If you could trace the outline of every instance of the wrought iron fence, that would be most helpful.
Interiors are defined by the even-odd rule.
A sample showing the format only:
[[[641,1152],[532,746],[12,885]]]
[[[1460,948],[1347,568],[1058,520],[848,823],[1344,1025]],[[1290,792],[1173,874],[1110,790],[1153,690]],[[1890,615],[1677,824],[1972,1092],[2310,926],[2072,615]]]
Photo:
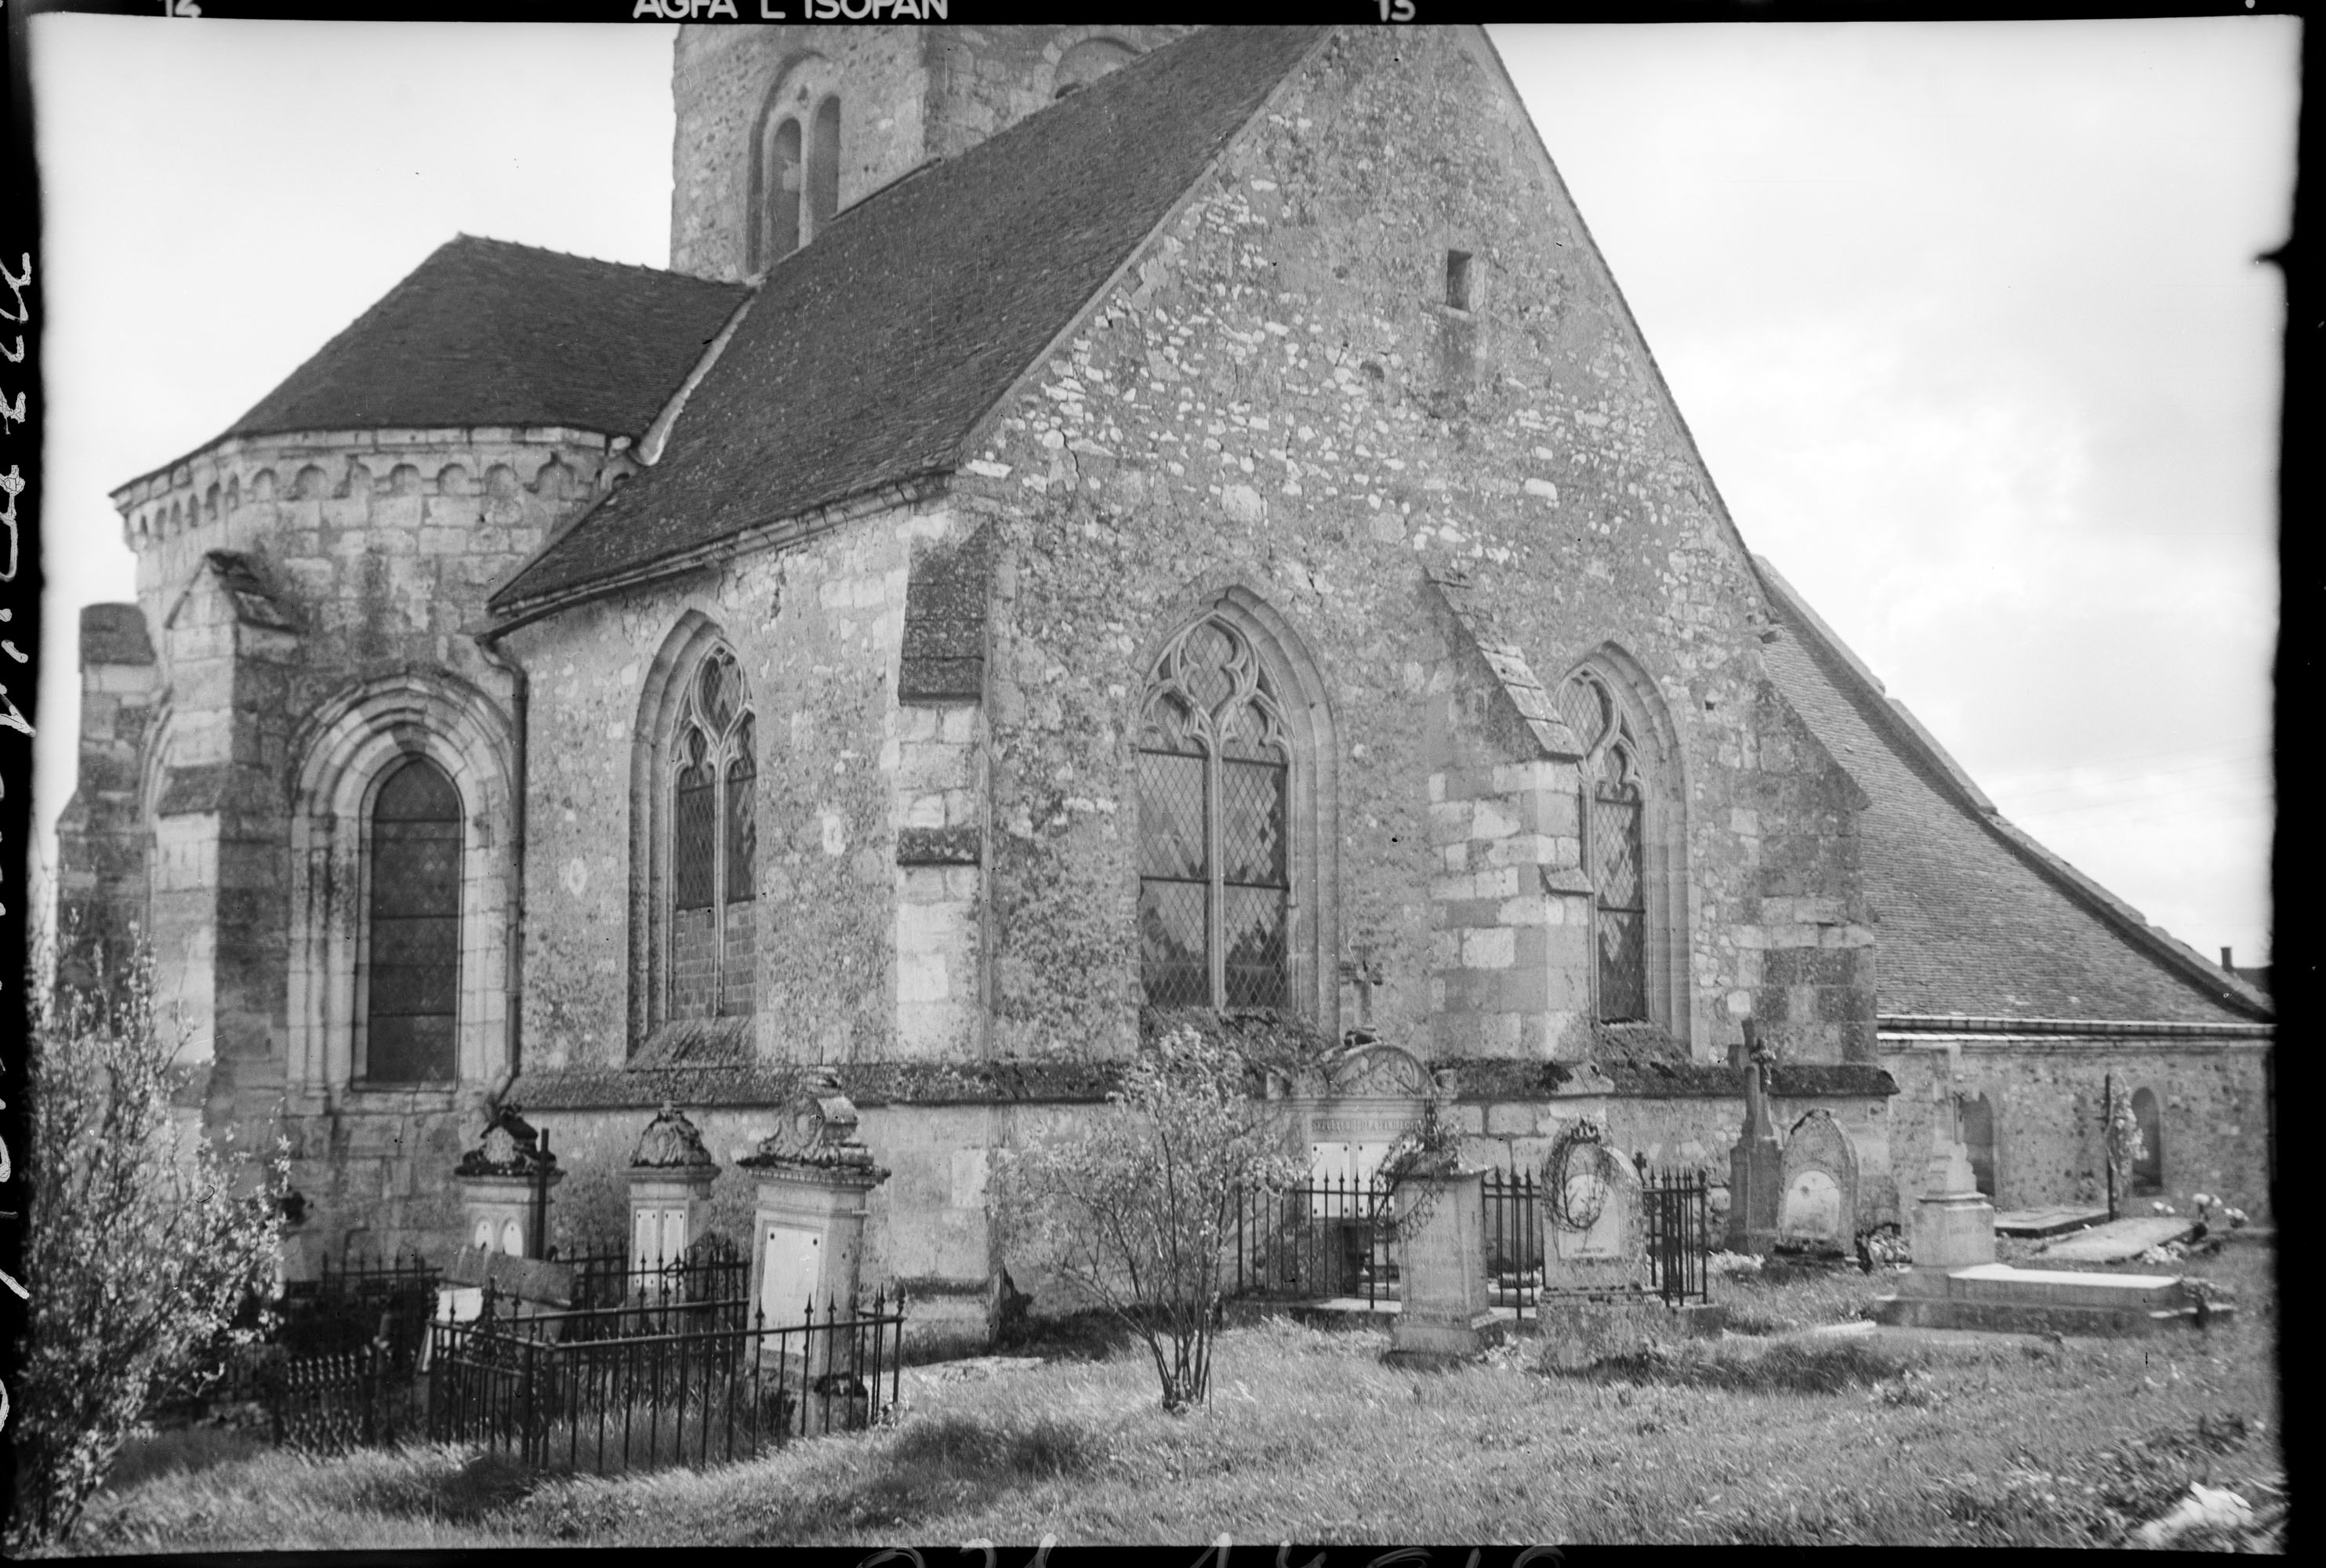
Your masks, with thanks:
[[[633,1306],[647,1302],[706,1303],[741,1299],[748,1293],[750,1267],[749,1254],[731,1238],[714,1232],[702,1237],[675,1258],[641,1259],[621,1245],[598,1246],[562,1256],[553,1248],[550,1261],[563,1263],[573,1271],[573,1306],[578,1310]]]
[[[1361,1299],[1371,1308],[1399,1300],[1399,1279],[1391,1237],[1392,1189],[1386,1183],[1338,1180],[1242,1196],[1228,1293],[1238,1296],[1304,1300]],[[1698,1170],[1646,1171],[1642,1190],[1650,1289],[1670,1303],[1708,1300],[1708,1255],[1712,1247],[1708,1174]],[[1481,1223],[1491,1305],[1511,1309],[1521,1322],[1535,1311],[1543,1280],[1543,1185],[1535,1172],[1490,1170],[1484,1178]]]
[[[296,1359],[349,1354],[375,1345],[384,1349],[391,1365],[408,1372],[415,1364],[442,1279],[439,1268],[415,1255],[334,1266],[326,1259],[317,1278],[286,1281],[274,1341],[287,1357]]]
[[[1288,1299],[1362,1299],[1371,1307],[1399,1300],[1398,1268],[1391,1238],[1391,1188],[1386,1183],[1340,1179],[1239,1194],[1231,1295]]]
[[[1685,1171],[1656,1171],[1649,1174],[1643,1187],[1651,1286],[1669,1304],[1709,1301],[1709,1255],[1712,1249],[1708,1173],[1701,1169]]]
[[[258,1377],[275,1444],[327,1455],[362,1447],[384,1446],[419,1433],[423,1412],[409,1363],[398,1364],[387,1346],[373,1344],[355,1351],[270,1358],[259,1363]]]
[[[758,1312],[743,1323],[740,1300],[687,1305],[734,1309],[732,1321],[702,1311],[675,1330],[633,1332],[649,1307],[631,1305],[513,1317],[493,1301],[470,1323],[437,1322],[431,1327],[427,1431],[433,1440],[478,1443],[533,1467],[603,1472],[745,1460],[796,1437],[870,1425],[898,1398],[904,1301],[883,1294],[855,1316],[810,1311],[799,1323],[772,1326]]]
[[[1512,1308],[1521,1321],[1534,1307],[1541,1285],[1543,1259],[1540,1182],[1532,1171],[1508,1172],[1489,1169],[1484,1180],[1483,1203],[1484,1248],[1489,1276],[1489,1301],[1493,1306]]]

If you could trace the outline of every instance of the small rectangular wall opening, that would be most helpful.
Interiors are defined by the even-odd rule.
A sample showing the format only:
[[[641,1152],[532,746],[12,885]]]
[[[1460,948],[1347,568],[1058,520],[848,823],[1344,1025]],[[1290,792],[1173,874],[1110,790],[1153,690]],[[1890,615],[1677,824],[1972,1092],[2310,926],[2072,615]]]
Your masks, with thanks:
[[[1471,309],[1471,253],[1461,250],[1448,250],[1446,257],[1445,272],[1445,303],[1448,308],[1467,312]]]

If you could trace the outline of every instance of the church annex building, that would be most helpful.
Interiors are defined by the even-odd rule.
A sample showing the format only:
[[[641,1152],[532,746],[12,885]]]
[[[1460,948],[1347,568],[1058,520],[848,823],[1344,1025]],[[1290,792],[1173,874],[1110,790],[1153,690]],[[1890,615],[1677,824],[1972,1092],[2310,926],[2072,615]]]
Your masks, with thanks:
[[[196,1035],[186,1114],[293,1143],[306,1249],[340,1258],[461,1241],[451,1169],[499,1104],[553,1134],[561,1235],[621,1235],[621,1171],[657,1106],[685,1109],[721,1167],[713,1213],[748,1214],[742,1154],[813,1066],[836,1074],[889,1180],[871,1193],[863,1269],[930,1301],[982,1299],[1000,1263],[985,1216],[990,1153],[1102,1101],[1147,1017],[1176,1008],[1275,1012],[1354,1043],[1331,1071],[1288,1089],[1320,1169],[1363,1172],[1446,1069],[1475,1157],[1525,1167],[1578,1115],[1657,1164],[1726,1167],[1741,1121],[1744,1027],[1770,1050],[1779,1127],[1822,1109],[1856,1150],[1860,1227],[1893,1219],[1916,1190],[1939,1084],[1950,1071],[1980,1181],[2005,1209],[2099,1200],[2107,1099],[2128,1095],[2151,1135],[2140,1184],[2163,1199],[2216,1192],[2263,1217],[2271,1165],[2271,1004],[2016,830],[1736,530],[1493,48],[1477,29],[683,29],[669,271],[457,236],[214,441],[114,492],[138,562],[138,600],[83,613],[80,779],[60,829],[63,904],[94,931],[141,927]]]

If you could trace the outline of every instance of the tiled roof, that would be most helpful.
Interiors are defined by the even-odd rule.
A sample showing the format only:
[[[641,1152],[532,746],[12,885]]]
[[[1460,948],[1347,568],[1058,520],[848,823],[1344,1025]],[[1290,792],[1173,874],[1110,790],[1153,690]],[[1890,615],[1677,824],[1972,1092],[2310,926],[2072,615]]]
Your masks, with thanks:
[[[1986,1017],[2237,1022],[2270,1017],[2266,999],[2163,933],[1996,813],[1990,802],[1767,564],[1756,561],[1781,627],[1763,654],[1771,677],[1810,728],[1871,800],[1861,822],[1862,862],[1879,924],[1876,967],[1880,1011],[1886,1014],[1973,1014]]]
[[[226,437],[299,431],[486,426],[565,426],[609,434],[641,434],[746,294],[742,286],[463,235],[448,241],[231,426]]]
[[[953,470],[972,431],[1160,222],[1319,36],[1316,29],[1209,29],[1149,54],[944,163],[926,167],[866,199],[772,269],[730,342],[691,393],[657,465],[619,488],[524,568],[490,602],[503,614],[718,546],[744,531]]]

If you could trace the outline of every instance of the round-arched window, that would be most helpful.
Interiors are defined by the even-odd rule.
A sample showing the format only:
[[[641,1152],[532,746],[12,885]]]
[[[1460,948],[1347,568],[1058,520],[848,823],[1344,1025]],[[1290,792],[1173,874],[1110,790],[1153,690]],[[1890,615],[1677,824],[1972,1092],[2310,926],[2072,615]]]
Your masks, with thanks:
[[[463,823],[459,790],[440,766],[423,756],[405,758],[383,781],[375,798],[370,825],[368,922],[363,1076],[368,1082],[386,1084],[451,1082],[456,1077]]]

